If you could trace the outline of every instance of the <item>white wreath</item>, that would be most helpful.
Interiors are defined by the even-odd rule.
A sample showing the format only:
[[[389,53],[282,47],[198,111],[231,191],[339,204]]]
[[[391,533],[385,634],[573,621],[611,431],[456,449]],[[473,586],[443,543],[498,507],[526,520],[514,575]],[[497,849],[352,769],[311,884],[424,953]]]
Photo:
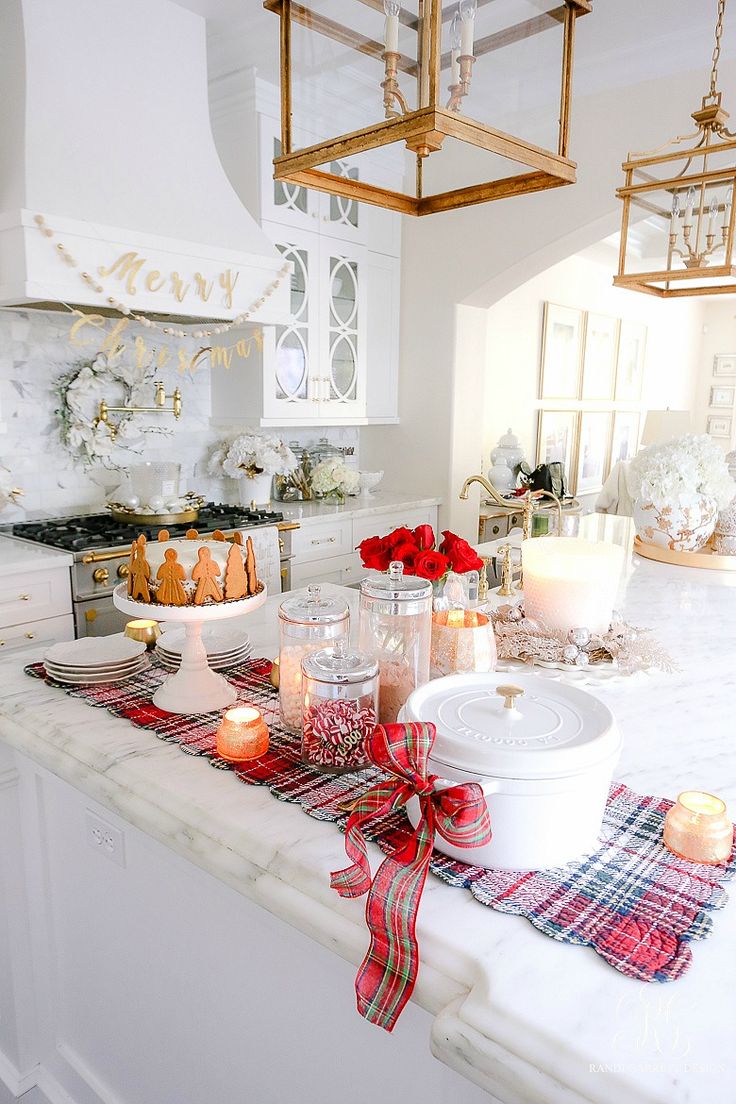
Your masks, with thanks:
[[[171,434],[169,427],[144,425],[145,415],[130,413],[116,413],[110,416],[118,431],[113,442],[109,426],[103,423],[94,424],[99,412],[100,401],[104,399],[111,407],[151,406],[154,375],[151,363],[143,366],[126,364],[120,358],[98,354],[95,359],[81,362],[58,381],[60,431],[62,443],[69,453],[89,466],[100,463],[108,467],[118,466],[113,459],[117,451],[139,453],[143,450],[143,435],[150,432]]]

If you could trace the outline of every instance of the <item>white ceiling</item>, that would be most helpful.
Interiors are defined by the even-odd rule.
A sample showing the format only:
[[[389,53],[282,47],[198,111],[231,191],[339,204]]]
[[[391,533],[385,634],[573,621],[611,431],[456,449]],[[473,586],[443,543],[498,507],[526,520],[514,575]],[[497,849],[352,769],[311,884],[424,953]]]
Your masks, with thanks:
[[[575,78],[576,92],[583,94],[680,72],[702,69],[703,79],[693,91],[696,97],[706,92],[717,0],[593,0],[594,12],[578,21]],[[278,63],[278,19],[274,14],[263,9],[260,0],[175,0],[178,4],[204,16],[208,22],[211,79],[244,67],[256,66],[262,75],[274,79]],[[722,50],[722,61],[736,58],[736,14],[727,11]],[[732,65],[721,65],[721,83],[727,102],[733,102],[736,91],[736,74]],[[346,12],[356,0],[341,0]],[[324,6],[324,0],[311,0],[317,10]]]

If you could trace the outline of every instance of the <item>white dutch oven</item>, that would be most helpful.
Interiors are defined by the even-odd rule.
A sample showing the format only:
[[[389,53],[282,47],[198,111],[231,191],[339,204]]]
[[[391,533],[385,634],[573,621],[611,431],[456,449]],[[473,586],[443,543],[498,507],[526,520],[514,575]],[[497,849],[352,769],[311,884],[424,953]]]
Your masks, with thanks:
[[[475,848],[456,848],[436,834],[435,845],[444,854],[472,865],[504,870],[536,870],[559,866],[595,850],[614,767],[619,757],[622,740],[611,711],[593,695],[571,686],[524,674],[513,676],[492,673],[455,675],[435,680],[413,691],[401,713],[400,720],[432,722],[438,731],[429,763],[429,771],[439,776],[436,789],[471,781],[479,782],[486,794],[494,839],[487,845]],[[418,819],[417,799],[412,799],[407,810],[413,825]]]

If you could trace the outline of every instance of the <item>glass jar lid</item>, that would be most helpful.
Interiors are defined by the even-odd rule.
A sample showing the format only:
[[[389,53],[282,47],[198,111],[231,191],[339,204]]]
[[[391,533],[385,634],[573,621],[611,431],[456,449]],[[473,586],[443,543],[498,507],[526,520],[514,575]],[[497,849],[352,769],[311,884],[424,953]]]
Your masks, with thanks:
[[[279,607],[279,617],[283,620],[294,623],[309,625],[329,624],[341,621],[349,617],[349,607],[344,598],[337,596],[323,596],[319,585],[313,583],[307,587],[306,594],[302,593],[287,599]]]
[[[348,649],[344,640],[339,640],[333,647],[324,649],[305,657],[302,662],[302,673],[308,678],[327,683],[337,684],[361,683],[378,675],[378,663],[374,658],[355,650]]]
[[[404,575],[404,564],[400,561],[391,561],[387,575],[377,575],[369,576],[361,582],[361,593],[370,597],[394,601],[399,600],[415,600],[429,598],[432,594],[432,584],[427,580],[416,576]]]

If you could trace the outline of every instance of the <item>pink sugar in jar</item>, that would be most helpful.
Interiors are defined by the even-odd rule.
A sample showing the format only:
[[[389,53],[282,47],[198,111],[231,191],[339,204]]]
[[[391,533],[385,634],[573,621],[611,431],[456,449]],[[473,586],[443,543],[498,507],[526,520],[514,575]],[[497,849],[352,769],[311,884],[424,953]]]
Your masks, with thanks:
[[[345,640],[338,640],[334,646],[305,657],[302,663],[303,695],[302,757],[305,763],[327,773],[340,773],[360,769],[368,764],[366,741],[376,727],[378,716],[378,663],[370,657],[348,649]]]
[[[285,728],[294,733],[299,733],[302,723],[302,661],[307,656],[348,637],[350,622],[349,608],[345,599],[336,595],[323,594],[319,585],[313,584],[306,591],[290,595],[280,606],[279,700],[281,721]]]

